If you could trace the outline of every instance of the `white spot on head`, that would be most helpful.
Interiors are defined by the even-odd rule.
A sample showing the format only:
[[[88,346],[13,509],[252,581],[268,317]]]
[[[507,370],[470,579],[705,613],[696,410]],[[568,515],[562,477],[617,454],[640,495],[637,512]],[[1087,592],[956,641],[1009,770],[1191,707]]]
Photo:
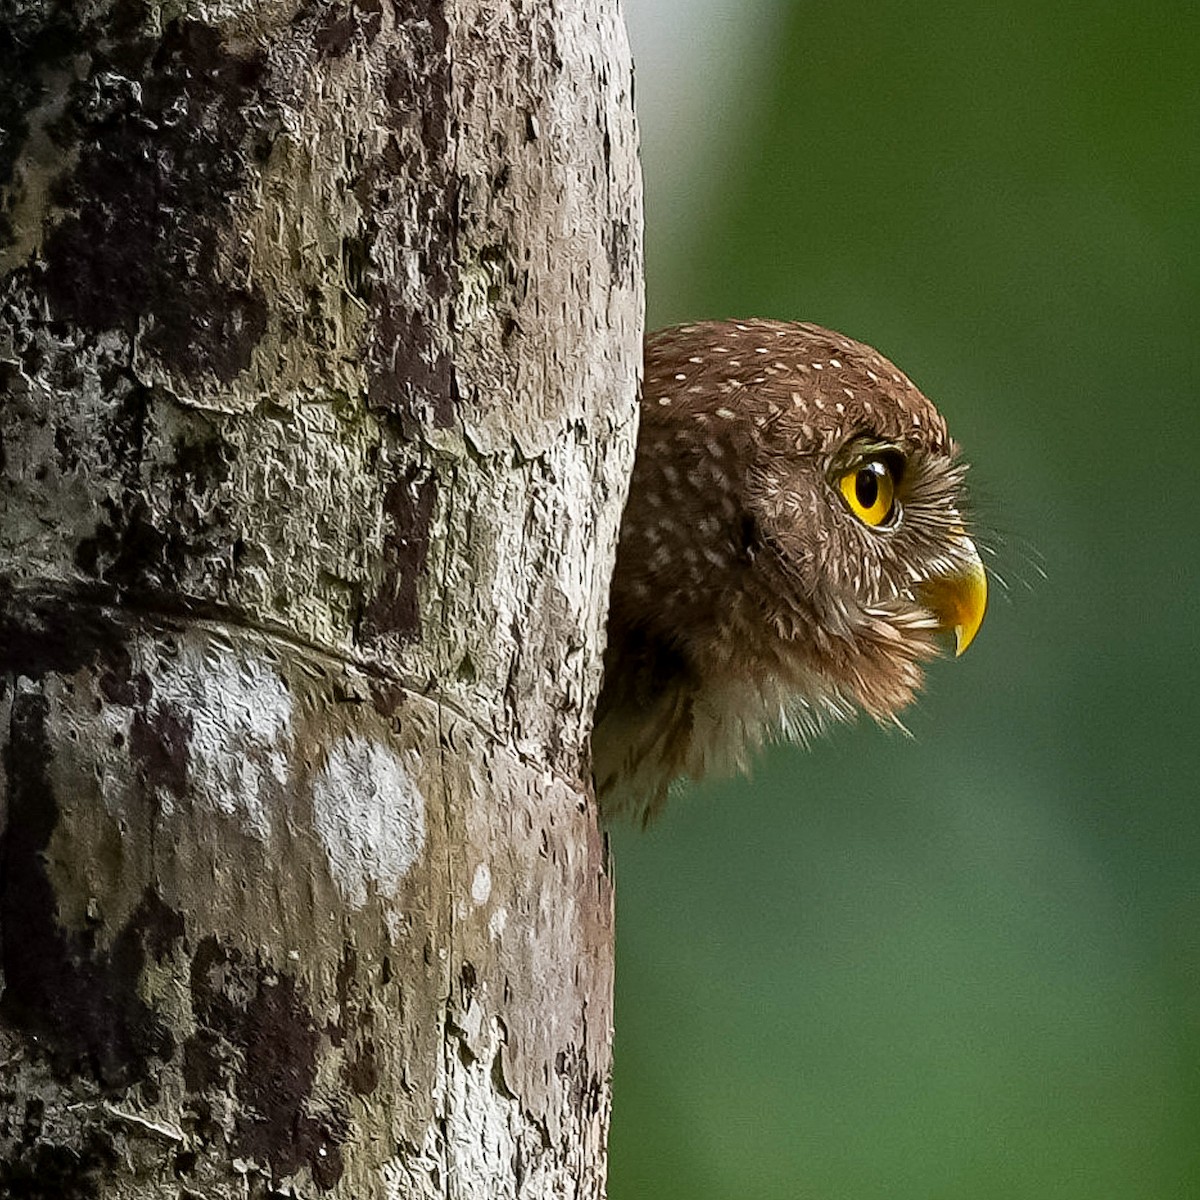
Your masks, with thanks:
[[[831,366],[835,368],[840,369],[842,365],[841,361],[837,359],[831,358],[829,361]]]
[[[684,382],[687,378],[686,374],[682,373],[676,373],[674,376],[674,380],[678,382]]]
[[[811,363],[812,368],[818,370],[822,370],[824,365],[820,362],[815,361]]]
[[[702,365],[703,359],[699,356],[691,356],[688,360],[689,363],[696,365]]]
[[[657,398],[657,403],[661,406],[669,406],[672,402],[670,396],[661,396]]]
[[[425,799],[394,751],[386,746],[351,733],[330,746],[324,765],[311,784],[315,828],[327,855],[332,876],[345,898],[354,908],[362,908],[368,900],[368,884],[381,894],[390,897],[422,852],[426,840]]]
[[[485,904],[490,897],[492,886],[492,879],[489,867],[486,863],[481,862],[476,866],[471,883],[471,895],[475,904],[480,905]]]

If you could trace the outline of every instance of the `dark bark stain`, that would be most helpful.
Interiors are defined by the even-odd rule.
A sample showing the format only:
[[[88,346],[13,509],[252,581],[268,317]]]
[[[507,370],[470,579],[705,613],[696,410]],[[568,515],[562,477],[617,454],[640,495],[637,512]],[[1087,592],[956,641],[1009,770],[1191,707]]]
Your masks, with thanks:
[[[437,427],[449,427],[456,413],[452,360],[440,333],[451,321],[450,305],[455,290],[458,187],[449,156],[451,71],[444,0],[398,0],[395,17],[410,43],[411,52],[390,51],[383,87],[393,137],[383,155],[367,165],[356,189],[365,208],[376,215],[374,234],[368,244],[364,280],[372,316],[367,355],[369,374],[368,398],[372,407],[418,421],[426,412]],[[427,305],[415,309],[408,300],[409,286],[398,270],[394,248],[386,241],[398,237],[415,250]],[[415,203],[415,219],[405,217],[406,210]]]
[[[131,662],[125,644],[130,632],[129,626],[103,610],[51,598],[19,598],[13,595],[11,582],[0,575],[0,672],[40,679],[48,673],[73,674],[83,667],[100,661],[104,663],[104,686],[119,691],[135,685],[128,678]]]
[[[341,1072],[342,1080],[348,1088],[358,1095],[368,1095],[378,1086],[380,1075],[376,1045],[364,1032],[370,1025],[369,1007],[365,1012],[361,1003],[357,981],[360,977],[358,954],[354,946],[348,942],[344,947],[336,978],[337,1020],[327,1025],[327,1033],[332,1046],[345,1048]],[[352,1052],[350,1046],[351,1040],[358,1040],[358,1045]]]
[[[371,1039],[365,1039],[356,1056],[348,1061],[343,1076],[346,1083],[355,1094],[364,1096],[373,1093],[381,1080],[375,1044]]]
[[[454,409],[452,402],[452,359],[438,344],[436,329],[424,315],[411,309],[390,290],[385,287],[380,289],[375,308],[370,351],[371,374],[368,387],[368,400],[373,408],[412,415],[419,412],[423,404],[432,403],[436,426],[443,428],[451,423]]]
[[[196,491],[208,491],[229,481],[238,454],[220,433],[212,429],[190,436],[177,438],[173,444],[174,464],[172,475],[186,481],[189,495],[194,495]]]
[[[353,993],[358,970],[358,959],[356,950],[350,942],[344,946],[336,977],[336,997],[339,1015],[337,1020],[328,1026],[328,1033],[331,1043],[335,1046],[342,1046],[349,1027],[353,1022],[356,1014],[356,1005]]]
[[[145,705],[149,701],[152,688],[148,676],[141,672],[134,672],[131,657],[126,647],[120,647],[110,657],[111,661],[104,665],[98,677],[98,685],[106,700],[113,704],[129,708]]]
[[[185,1040],[183,1051],[183,1076],[187,1090],[192,1093],[202,1093],[222,1086],[227,1073],[224,1051],[224,1044],[220,1035],[210,1029],[202,1028]]]
[[[169,521],[157,522],[154,514],[142,496],[130,493],[123,496],[124,504],[110,499],[103,502],[102,507],[107,519],[99,524],[94,535],[81,541],[75,551],[74,564],[82,573],[112,585],[121,593],[167,592],[171,594],[186,590],[178,586],[182,576],[193,560],[190,540],[179,524]]]
[[[91,1129],[85,1132],[81,1145],[62,1146],[23,1139],[0,1163],[0,1195],[7,1200],[101,1200],[100,1187],[119,1161],[112,1139],[99,1130]]]
[[[276,1174],[286,1177],[306,1165],[319,1187],[327,1191],[337,1183],[343,1172],[341,1148],[347,1136],[347,1121],[337,1113],[312,1114],[311,1107],[321,1036],[295,979],[220,944],[214,936],[200,943],[192,961],[190,989],[198,1028],[184,1046],[185,1081],[190,1091],[201,1091],[231,1083],[240,1103],[235,1132],[235,1150],[249,1159],[269,1164]]]
[[[183,936],[183,919],[149,888],[107,951],[97,948],[90,933],[62,930],[57,921],[57,899],[44,857],[59,817],[58,803],[47,773],[53,752],[45,728],[49,704],[40,694],[22,693],[14,696],[9,740],[4,763],[8,785],[9,818],[0,844],[0,924],[4,938],[0,955],[6,987],[0,1002],[0,1020],[25,1038],[29,1053],[45,1057],[58,1077],[92,1076],[105,1089],[118,1090],[148,1077],[152,1059],[169,1060],[175,1051],[171,1033],[138,994],[138,983],[148,960],[162,961]]]
[[[425,570],[430,543],[430,529],[437,492],[436,481],[432,475],[422,479],[415,467],[388,485],[383,500],[383,511],[388,527],[384,537],[383,553],[384,573],[379,587],[366,606],[360,622],[359,634],[370,636],[386,633],[398,634],[406,640],[418,638],[420,631],[420,607],[419,586]]]
[[[189,713],[178,713],[169,707],[159,706],[150,714],[144,708],[135,713],[130,732],[130,753],[137,764],[144,780],[164,788],[177,798],[182,799],[186,797],[193,721]]]
[[[45,99],[47,73],[66,64],[78,45],[78,32],[70,7],[63,5],[43,5],[13,6],[5,3],[0,24],[0,120],[0,196],[0,247],[11,245],[13,238],[10,206],[16,198],[7,188],[13,182],[15,164],[29,133],[28,115]]]
[[[420,121],[422,140],[433,163],[438,164],[444,159],[449,139],[450,65],[448,53],[449,29],[445,12],[445,0],[397,0],[397,17],[417,44],[418,52],[412,59],[392,58],[391,74],[385,86],[386,97],[393,102],[392,117],[394,123],[405,124],[416,115]]]
[[[319,20],[314,36],[314,41],[321,54],[330,57],[341,57],[354,45],[372,42],[378,35],[382,22],[382,0],[353,0],[349,5],[337,3],[331,4]]]
[[[614,283],[623,284],[630,282],[633,276],[635,265],[633,254],[633,238],[628,222],[614,220],[610,224],[605,243],[605,248],[610,270],[610,277]]]
[[[258,130],[250,122],[267,120],[261,96],[266,63],[260,51],[241,58],[226,51],[216,30],[194,21],[173,20],[157,43],[142,35],[141,6],[131,3],[117,7],[127,15],[126,28],[108,29],[90,45],[91,75],[74,87],[68,113],[80,151],[76,167],[56,188],[55,202],[72,213],[51,232],[44,246],[46,290],[54,316],[90,331],[144,329],[139,345],[188,377],[210,374],[227,383],[246,367],[267,325],[266,301],[258,288],[234,286],[226,281],[235,273],[223,259],[233,198],[244,188]]]
[[[147,485],[143,463],[144,419],[149,393],[135,388],[121,407],[116,430],[109,433],[113,457],[128,478],[119,499],[108,498],[100,504],[103,517],[92,536],[79,541],[73,561],[80,573],[114,587],[118,593],[135,595],[149,593],[177,595],[189,591],[182,583],[187,572],[201,562],[207,563],[222,584],[234,565],[226,553],[214,553],[212,548],[227,545],[232,524],[231,501],[220,492],[232,473],[233,450],[219,433],[202,428],[173,442],[174,462],[157,465],[156,470],[165,473],[166,513],[154,513],[144,496]]]

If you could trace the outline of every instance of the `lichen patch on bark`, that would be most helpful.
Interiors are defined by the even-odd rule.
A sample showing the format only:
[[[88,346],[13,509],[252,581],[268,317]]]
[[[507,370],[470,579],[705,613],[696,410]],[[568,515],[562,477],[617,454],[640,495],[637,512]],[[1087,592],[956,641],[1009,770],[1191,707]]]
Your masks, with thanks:
[[[371,890],[389,896],[420,855],[426,843],[425,799],[407,768],[390,748],[351,733],[328,747],[324,763],[311,782],[314,826],[328,857],[330,869],[346,900],[355,908],[363,907]]]

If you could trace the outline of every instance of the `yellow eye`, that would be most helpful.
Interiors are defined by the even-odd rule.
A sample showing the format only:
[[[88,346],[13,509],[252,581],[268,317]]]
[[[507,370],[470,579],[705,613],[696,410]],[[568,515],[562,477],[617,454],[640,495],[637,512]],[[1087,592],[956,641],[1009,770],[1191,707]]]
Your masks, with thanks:
[[[877,527],[889,521],[895,511],[895,471],[885,458],[871,458],[841,475],[838,480],[840,491],[854,515],[868,526]]]

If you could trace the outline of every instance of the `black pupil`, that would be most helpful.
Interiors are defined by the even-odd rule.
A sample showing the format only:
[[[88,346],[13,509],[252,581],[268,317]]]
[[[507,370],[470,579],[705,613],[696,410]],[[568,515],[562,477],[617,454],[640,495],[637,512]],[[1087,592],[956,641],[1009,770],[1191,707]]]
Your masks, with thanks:
[[[879,494],[879,483],[876,471],[868,467],[863,467],[857,473],[855,483],[855,492],[858,503],[865,509],[872,509],[877,502]]]

